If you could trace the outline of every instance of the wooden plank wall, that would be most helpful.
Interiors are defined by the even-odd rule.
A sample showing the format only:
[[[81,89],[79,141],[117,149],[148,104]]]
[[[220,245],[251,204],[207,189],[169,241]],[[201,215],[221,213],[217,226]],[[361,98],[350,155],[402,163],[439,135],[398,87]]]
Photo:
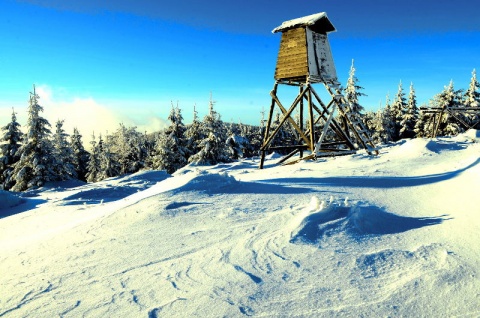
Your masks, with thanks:
[[[280,46],[275,73],[275,79],[277,80],[302,77],[308,75],[308,66],[306,34],[305,28],[296,28],[294,29],[288,30],[282,33],[282,36]]]

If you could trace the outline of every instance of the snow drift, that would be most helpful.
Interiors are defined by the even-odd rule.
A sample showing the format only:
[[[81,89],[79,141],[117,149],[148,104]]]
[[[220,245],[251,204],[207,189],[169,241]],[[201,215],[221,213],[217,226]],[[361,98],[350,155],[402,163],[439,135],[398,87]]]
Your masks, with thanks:
[[[18,196],[9,192],[2,190],[0,190],[0,211],[9,208],[13,207],[19,204],[20,204],[21,200]]]

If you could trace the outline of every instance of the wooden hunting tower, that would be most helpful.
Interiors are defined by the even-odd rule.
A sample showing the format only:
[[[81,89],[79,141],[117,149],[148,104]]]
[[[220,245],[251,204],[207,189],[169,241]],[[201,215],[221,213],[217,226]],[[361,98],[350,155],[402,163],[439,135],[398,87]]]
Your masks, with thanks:
[[[321,156],[349,154],[355,152],[358,147],[364,147],[369,154],[377,154],[368,131],[359,116],[352,109],[342,93],[338,80],[327,34],[336,30],[324,11],[308,16],[286,21],[272,31],[274,33],[281,32],[282,34],[274,78],[275,82],[274,87],[270,94],[272,99],[261,151],[261,157],[260,168],[263,168],[266,150],[293,150],[279,162],[284,162],[296,154],[300,152],[300,159],[314,159]],[[278,84],[298,86],[299,92],[289,109],[285,108],[277,96]],[[297,139],[292,145],[271,146],[272,142],[284,125],[289,125],[294,129]],[[327,104],[324,103],[312,87],[314,83],[322,83],[333,99]],[[272,130],[272,121],[275,105],[281,111],[282,117],[279,123]],[[298,121],[294,120],[291,115],[298,105]],[[338,107],[340,123],[333,115]],[[303,150],[309,150],[310,154],[303,158]],[[304,122],[304,110],[308,112],[306,117],[307,121]],[[305,100],[307,107],[303,109]]]
[[[317,14],[285,22],[280,26],[274,29],[272,33],[282,32],[282,35],[275,73],[275,80],[301,82],[306,83],[308,78],[312,84],[313,83],[328,81],[336,81],[337,77],[330,47],[327,36],[328,32],[337,31],[327,17],[326,13],[322,12]]]

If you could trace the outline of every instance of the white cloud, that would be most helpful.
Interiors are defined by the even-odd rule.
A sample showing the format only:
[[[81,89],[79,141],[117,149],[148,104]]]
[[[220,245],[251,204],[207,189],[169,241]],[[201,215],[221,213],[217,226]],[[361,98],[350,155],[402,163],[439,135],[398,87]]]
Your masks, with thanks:
[[[136,126],[140,132],[153,132],[162,129],[165,125],[165,120],[155,115],[151,112],[146,112],[138,108],[138,104],[127,108],[124,102],[111,102],[106,103],[100,102],[91,97],[74,97],[57,99],[55,95],[55,90],[46,85],[37,86],[36,91],[40,98],[38,103],[44,107],[44,117],[51,123],[53,132],[56,120],[64,120],[64,127],[67,133],[71,134],[75,126],[83,136],[84,143],[87,144],[93,132],[97,135],[111,133],[118,129],[120,123],[130,126]]]

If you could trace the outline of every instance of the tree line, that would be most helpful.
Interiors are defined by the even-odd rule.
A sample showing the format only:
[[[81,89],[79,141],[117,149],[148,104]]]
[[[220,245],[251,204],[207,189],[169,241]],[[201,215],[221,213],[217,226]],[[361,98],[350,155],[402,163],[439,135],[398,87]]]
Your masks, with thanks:
[[[195,108],[192,124],[184,125],[181,108],[172,106],[168,119],[169,125],[163,130],[154,134],[141,133],[134,127],[130,127],[120,124],[117,130],[105,136],[92,134],[89,152],[84,148],[83,137],[75,127],[72,135],[67,134],[63,128],[64,120],[56,121],[54,132],[47,119],[42,117],[43,107],[39,105],[39,97],[34,91],[30,94],[26,132],[22,132],[13,109],[10,123],[1,128],[3,133],[0,140],[0,190],[23,191],[31,188],[43,186],[46,182],[76,179],[88,182],[96,182],[108,178],[137,172],[143,169],[159,169],[172,173],[189,163],[204,165],[212,165],[254,155],[262,142],[262,127],[222,122],[220,114],[214,109],[214,101],[210,100],[208,114],[200,121]]]
[[[71,135],[67,134],[63,127],[64,121],[60,120],[55,123],[54,132],[47,119],[42,117],[43,107],[39,105],[39,97],[34,90],[30,95],[26,130],[24,134],[13,110],[10,123],[1,128],[0,141],[0,190],[23,191],[31,188],[43,186],[46,182],[76,179],[88,182],[96,182],[108,178],[137,172],[143,169],[159,169],[172,173],[188,164],[210,165],[258,155],[263,140],[265,120],[262,115],[259,126],[229,123],[223,122],[220,115],[214,108],[214,102],[210,98],[208,114],[200,121],[195,108],[192,123],[185,125],[180,107],[172,105],[168,120],[168,127],[159,132],[149,134],[140,132],[134,127],[130,127],[120,124],[117,130],[105,136],[92,134],[89,152],[84,148],[82,136],[75,127]],[[392,102],[387,95],[386,106],[374,112],[365,112],[359,101],[363,88],[359,86],[353,62],[347,83],[343,92],[353,111],[358,112],[371,133],[373,140],[377,143],[394,142],[404,138],[426,137],[431,130],[433,123],[431,119],[432,114],[421,112],[417,104],[414,87],[412,83],[407,97],[401,82]],[[476,107],[480,106],[479,84],[474,70],[467,90],[456,90],[452,82],[430,100],[430,106],[435,107],[451,106]],[[295,143],[297,138],[294,128],[287,122],[280,129],[271,144],[272,147]],[[454,119],[445,114],[439,129],[439,135],[456,135],[465,129]],[[463,121],[479,128],[480,116],[478,112],[463,116]],[[281,123],[282,115],[277,112],[272,123],[273,130]],[[319,123],[315,129],[321,132],[323,123]]]
[[[415,90],[412,83],[407,98],[401,82],[400,83],[397,92],[392,102],[387,94],[385,107],[375,112],[368,112],[363,115],[363,119],[370,131],[372,132],[375,142],[379,143],[399,140],[405,138],[429,137],[433,129],[434,121],[432,117],[435,114],[420,111],[416,99]],[[448,107],[460,107],[467,108],[480,106],[480,94],[478,90],[480,86],[477,80],[475,70],[473,70],[471,80],[468,89],[455,89],[453,81],[444,87],[443,91],[437,94],[429,101],[429,106],[425,105],[421,108],[427,109],[429,107],[437,108]],[[465,113],[460,113],[456,114],[457,118],[450,116],[445,112],[440,120],[438,135],[443,136],[447,136],[456,135],[465,131],[466,127],[460,123],[465,122],[469,127],[480,129],[480,112],[476,111]]]

